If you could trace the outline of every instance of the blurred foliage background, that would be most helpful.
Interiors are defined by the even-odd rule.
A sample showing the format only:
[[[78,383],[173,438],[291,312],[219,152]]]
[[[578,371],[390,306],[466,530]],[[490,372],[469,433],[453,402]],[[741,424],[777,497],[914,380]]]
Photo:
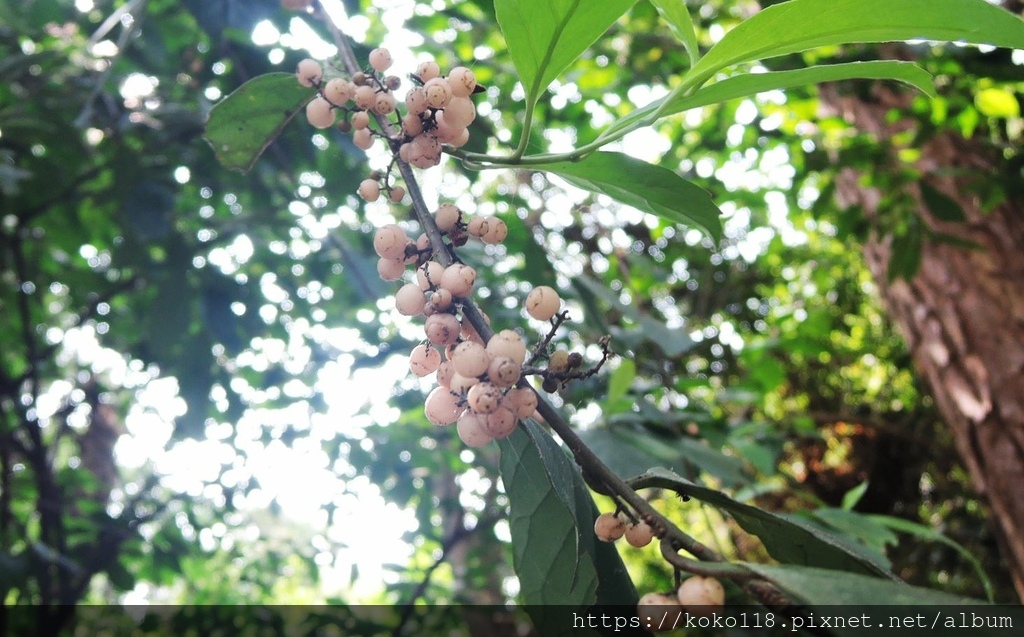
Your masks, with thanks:
[[[53,629],[69,622],[67,604],[124,602],[238,604],[283,603],[499,603],[516,594],[495,447],[467,451],[450,431],[434,429],[422,415],[423,386],[408,376],[404,356],[420,337],[415,326],[397,315],[374,268],[370,229],[404,211],[357,201],[353,191],[374,162],[337,131],[319,133],[294,121],[246,176],[222,170],[200,135],[210,106],[256,74],[291,70],[302,57],[332,55],[322,25],[268,0],[29,0],[0,5],[0,596],[6,605],[49,604],[40,614],[8,617]],[[1016,599],[987,519],[927,390],[915,375],[906,348],[881,309],[858,246],[868,226],[856,212],[839,210],[830,190],[839,165],[872,165],[878,145],[823,108],[816,89],[702,108],[625,138],[622,149],[679,171],[711,191],[727,216],[723,244],[528,172],[472,173],[453,162],[424,178],[429,197],[503,217],[512,229],[504,247],[468,249],[466,258],[482,271],[481,303],[497,325],[538,332],[519,307],[529,285],[556,285],[574,318],[557,343],[593,355],[598,337],[611,333],[618,366],[557,397],[594,449],[624,477],[658,464],[729,491],[737,499],[802,517],[886,557],[904,581],[977,597],[986,596],[973,556],[1001,602]],[[444,68],[469,61],[487,90],[473,134],[478,151],[518,138],[517,89],[489,1],[418,2],[345,0],[337,5],[363,52],[383,41],[404,63],[434,55]],[[539,111],[549,149],[592,138],[602,126],[652,97],[687,63],[685,55],[643,0],[550,89]],[[1008,144],[1020,139],[1020,61],[1008,53],[918,46],[913,51],[937,77],[938,99],[914,98],[902,116]],[[716,511],[665,497],[663,504],[695,535],[731,558],[765,560],[764,549]],[[703,47],[758,6],[747,0],[713,0],[696,11]],[[668,588],[672,575],[655,550],[621,550],[640,592]],[[912,216],[892,220],[909,246],[924,239]],[[847,60],[871,57],[872,49],[814,52]],[[894,265],[893,276],[911,276],[917,264],[912,257]],[[874,173],[880,187],[897,187],[897,177]],[[775,61],[782,68],[807,62],[796,56]]]

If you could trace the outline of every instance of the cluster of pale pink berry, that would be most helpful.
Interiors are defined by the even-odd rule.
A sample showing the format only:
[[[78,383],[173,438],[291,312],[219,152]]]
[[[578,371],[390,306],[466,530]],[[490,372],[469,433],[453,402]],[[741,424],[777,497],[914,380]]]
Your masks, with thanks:
[[[670,612],[673,606],[697,616],[703,616],[722,610],[725,596],[723,585],[716,579],[711,577],[691,576],[680,584],[674,594],[658,593],[646,593],[639,601],[638,610],[641,617],[652,607],[657,607],[657,613]],[[595,521],[594,530],[598,539],[605,542],[613,542],[624,537],[630,545],[639,548],[646,546],[651,543],[654,537],[653,530],[648,523],[642,520],[632,520],[621,512],[611,513],[600,514]]]
[[[568,315],[559,313],[561,299],[552,287],[536,286],[526,298],[526,312],[536,320],[552,321],[552,331],[527,361],[527,344],[512,330],[500,330],[486,343],[464,316],[463,308],[476,283],[476,270],[454,258],[455,250],[473,237],[487,244],[501,244],[509,234],[507,224],[497,217],[479,216],[470,219],[453,204],[441,204],[432,217],[445,245],[434,247],[426,233],[413,240],[399,224],[382,225],[374,234],[378,273],[385,281],[399,281],[407,276],[409,266],[415,267],[415,280],[400,286],[395,297],[397,311],[409,317],[424,316],[425,342],[413,348],[409,368],[419,378],[435,373],[438,385],[425,400],[426,417],[435,425],[455,425],[460,439],[474,448],[511,435],[520,419],[534,416],[539,401],[536,392],[522,380],[530,373],[544,376],[543,389],[553,393],[569,379],[587,377],[601,366],[581,373],[582,355],[559,350],[545,354],[553,332]],[[338,128],[352,132],[355,145],[367,150],[376,136],[387,138],[391,152],[405,162],[425,169],[440,162],[441,144],[460,146],[468,139],[467,127],[475,118],[475,108],[469,97],[476,89],[476,77],[466,67],[456,67],[442,78],[436,62],[421,63],[405,100],[406,115],[395,121],[397,132],[388,136],[383,126],[371,127],[373,119],[391,117],[398,105],[393,93],[401,84],[399,77],[383,75],[393,62],[387,49],[374,49],[369,56],[371,71],[358,73],[350,80],[338,77],[324,83],[322,66],[310,58],[300,62],[296,71],[299,83],[319,89],[305,111],[310,124],[321,129],[334,126],[339,112],[345,115]],[[401,203],[406,191],[377,173],[359,183],[358,194],[368,202],[378,201],[384,189],[392,203]],[[447,267],[433,258],[436,249],[446,249],[454,262]],[[539,357],[549,360],[543,371],[531,366]]]
[[[404,98],[405,116],[398,115],[399,105],[395,92],[403,85],[400,77],[384,74],[392,65],[392,55],[386,48],[376,48],[369,54],[370,70],[357,73],[350,79],[339,77],[323,82],[323,67],[313,59],[302,60],[298,65],[297,76],[300,84],[318,88],[318,95],[306,105],[306,117],[312,126],[324,129],[335,125],[338,113],[344,114],[337,127],[344,132],[352,131],[354,145],[365,150],[373,146],[375,135],[386,138],[391,148],[403,161],[420,168],[429,168],[440,164],[443,144],[459,148],[469,141],[469,126],[476,118],[476,108],[470,97],[477,89],[477,80],[471,69],[461,66],[451,69],[446,77],[441,75],[439,65],[433,61],[423,62],[411,78],[414,84]],[[397,134],[389,136],[373,128],[371,114],[388,117],[395,113]]]

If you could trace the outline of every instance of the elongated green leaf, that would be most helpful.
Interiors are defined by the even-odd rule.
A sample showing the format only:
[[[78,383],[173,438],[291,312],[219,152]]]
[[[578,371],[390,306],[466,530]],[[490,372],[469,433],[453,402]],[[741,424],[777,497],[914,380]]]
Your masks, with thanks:
[[[315,94],[315,89],[299,85],[292,73],[270,73],[251,79],[229,95],[211,109],[205,132],[205,138],[211,146],[221,164],[230,169],[247,172],[293,117]]]
[[[845,510],[851,511],[861,499],[866,492],[869,486],[869,481],[865,480],[855,487],[844,494],[841,505],[841,508]]]
[[[895,517],[883,515],[872,515],[868,517],[878,523],[886,526],[895,531],[910,534],[927,541],[939,542],[954,549],[970,563],[981,581],[987,597],[990,602],[994,600],[994,589],[991,581],[985,572],[979,560],[964,547],[931,527]]]
[[[742,22],[729,32],[692,68],[684,82],[695,81],[697,86],[720,70],[739,63],[779,56],[825,46],[864,42],[903,41],[917,39],[940,41],[958,41],[1012,48],[1024,48],[1024,22],[1012,14],[983,0],[791,0],[770,7]]]
[[[828,82],[855,79],[874,79],[899,81],[910,85],[929,95],[934,95],[934,88],[930,74],[912,62],[890,61],[868,61],[814,66],[803,69],[752,74],[737,75],[703,87],[690,96],[671,94],[632,112],[614,123],[602,134],[602,138],[623,130],[633,130],[653,123],[650,118],[664,105],[664,109],[657,114],[659,118],[692,109],[773,90],[779,90]]]
[[[649,430],[624,421],[634,414],[621,414],[612,418],[606,427],[588,429],[578,433],[584,441],[618,476],[625,478],[647,471],[650,467],[667,465],[696,480],[702,472],[712,476],[729,486],[750,483],[750,475],[741,459],[724,455],[721,451],[687,438],[657,436]]]
[[[587,292],[599,298],[637,324],[636,332],[638,336],[656,345],[667,355],[671,357],[678,356],[692,349],[696,344],[684,328],[670,328],[654,317],[639,310],[635,305],[622,303],[616,293],[603,284],[587,276],[573,277],[572,283],[577,289]]]
[[[861,551],[851,542],[845,542],[815,527],[803,524],[797,518],[785,518],[737,501],[722,493],[696,484],[663,468],[654,468],[630,482],[635,486],[666,488],[692,497],[729,513],[744,530],[759,537],[772,557],[780,562],[838,570],[875,576],[894,577],[875,561],[876,555],[867,551]]]
[[[906,605],[910,606],[943,605],[948,606],[985,604],[981,601],[911,586],[898,581],[888,581],[866,576],[849,573],[840,573],[830,570],[789,565],[768,565],[746,563],[747,567],[773,582],[785,592],[808,604],[832,606],[846,606]]]
[[[628,391],[636,375],[636,364],[630,359],[623,359],[620,364],[611,375],[609,379],[609,386],[606,401],[606,405],[610,406],[614,404],[624,397]]]
[[[700,228],[717,241],[722,236],[721,212],[713,202],[709,193],[666,168],[645,162],[621,153],[607,152],[596,152],[577,162],[560,162],[538,166],[539,169],[554,173],[576,186],[597,193],[605,194],[620,202],[671,221]]]
[[[529,99],[533,99],[634,4],[637,0],[604,0],[597,2],[582,0],[494,0],[496,16],[510,54]]]
[[[689,55],[691,67],[697,64],[699,56],[699,48],[691,16],[684,0],[650,0],[662,17],[668,24],[673,33],[681,42]]]
[[[510,526],[512,538],[514,566],[520,581],[522,599],[528,606],[542,613],[544,605],[589,605],[596,602],[597,572],[592,555],[588,554],[581,542],[581,526],[574,483],[576,471],[561,449],[541,427],[529,421],[525,421],[510,437],[500,441],[502,478],[510,504]],[[539,625],[545,623],[544,616],[535,616],[532,609],[531,614]],[[591,526],[591,512],[588,506],[585,513]],[[585,530],[592,534],[592,527]]]

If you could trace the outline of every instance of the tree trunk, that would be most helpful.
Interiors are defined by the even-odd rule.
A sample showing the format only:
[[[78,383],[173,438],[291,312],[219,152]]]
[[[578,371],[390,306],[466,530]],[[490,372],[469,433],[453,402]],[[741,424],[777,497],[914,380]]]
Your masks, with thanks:
[[[981,198],[1009,172],[1000,154],[977,139],[967,139],[945,130],[926,141],[916,165],[924,182],[959,203],[966,218],[963,222],[942,221],[931,214],[921,195],[920,184],[909,185],[917,209],[896,211],[900,215],[918,214],[927,228],[974,243],[976,249],[933,240],[924,240],[920,269],[912,279],[888,281],[887,270],[893,251],[892,237],[875,226],[864,247],[865,256],[892,319],[902,330],[919,373],[928,381],[943,418],[954,433],[956,445],[979,494],[988,505],[1018,596],[1024,599],[1024,201],[1010,197],[984,212]],[[834,88],[822,88],[823,102],[846,118],[857,130],[874,135],[884,144],[896,133],[914,126],[912,118],[891,122],[885,118],[891,108],[905,108],[909,96],[879,85],[871,101],[841,94]],[[847,167],[837,177],[836,197],[841,206],[860,205],[868,220],[876,220],[883,194],[861,182],[857,172]],[[1020,182],[1019,174],[1008,178]]]

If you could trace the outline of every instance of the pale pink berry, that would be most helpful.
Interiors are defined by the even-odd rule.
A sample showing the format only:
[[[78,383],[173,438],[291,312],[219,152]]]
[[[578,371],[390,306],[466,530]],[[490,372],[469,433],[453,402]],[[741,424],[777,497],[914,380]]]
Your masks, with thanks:
[[[366,129],[369,125],[370,121],[370,117],[368,113],[364,111],[358,111],[351,116],[351,121],[353,128],[357,130]]]
[[[452,375],[449,383],[449,387],[451,391],[460,395],[466,395],[470,389],[481,381],[478,378],[465,376],[457,372]]]
[[[438,367],[437,372],[437,381],[440,386],[450,388],[451,382],[455,374],[454,367],[450,361],[442,361]]]
[[[304,86],[311,87],[319,84],[322,78],[322,68],[320,64],[314,60],[307,58],[300,61],[297,66],[296,75],[299,83]]]
[[[365,200],[369,202],[374,202],[379,198],[380,192],[380,185],[375,179],[366,179],[361,182],[357,193]]]
[[[422,121],[419,116],[411,113],[408,113],[402,119],[402,132],[406,135],[412,137],[419,135],[423,132],[423,126]]]
[[[484,346],[478,343],[470,341],[466,341],[457,345],[453,352],[451,360],[455,366],[457,373],[467,377],[478,377],[482,375],[487,371],[491,361]]]
[[[428,299],[429,304],[439,311],[443,311],[450,308],[454,300],[452,293],[448,289],[440,288],[430,294]]]
[[[387,115],[395,111],[397,104],[396,98],[390,93],[377,93],[373,107],[373,111],[381,115]]]
[[[416,74],[422,82],[426,82],[439,76],[440,72],[440,68],[438,64],[432,60],[426,61],[418,65]]]
[[[446,78],[436,77],[425,83],[423,87],[426,94],[427,102],[428,106],[435,109],[441,109],[447,106],[452,97],[451,86]]]
[[[443,313],[437,313],[426,318],[425,325],[425,331],[427,339],[435,345],[444,346],[454,343],[458,340],[461,329],[461,324],[456,316],[451,314]]]
[[[441,357],[439,352],[436,348],[421,344],[413,348],[410,358],[410,369],[415,376],[422,377],[428,375],[437,370],[441,362]]]
[[[464,411],[464,407],[459,405],[460,398],[453,394],[447,388],[437,387],[429,394],[424,404],[426,416],[434,425],[448,425],[454,423]]]
[[[369,57],[370,66],[375,70],[379,72],[383,72],[390,68],[393,62],[392,56],[389,50],[385,48],[375,48],[370,52]]]
[[[406,193],[405,189],[400,186],[395,186],[391,188],[388,194],[388,198],[390,202],[396,204],[400,203],[403,199]],[[429,237],[428,240],[429,243]]]
[[[320,129],[325,129],[331,127],[335,121],[335,113],[329,101],[317,96],[308,103],[305,111],[308,122],[313,126]]]
[[[653,540],[653,532],[650,526],[644,520],[637,523],[628,525],[624,533],[625,538],[630,545],[638,548],[646,546]]]
[[[493,219],[485,233],[480,238],[484,243],[494,245],[502,243],[507,238],[508,232],[508,228],[505,222],[500,219]]]
[[[721,611],[724,605],[725,597],[725,592],[721,583],[715,578],[694,575],[684,581],[677,590],[677,598],[679,602],[690,614],[698,616],[709,616]]]
[[[526,347],[520,336],[515,332],[511,330],[502,330],[494,335],[486,345],[487,352],[493,357],[506,357],[522,365],[525,361],[526,355]]]
[[[327,82],[324,88],[324,97],[336,106],[343,106],[354,96],[355,87],[348,81],[341,78],[336,78]]]
[[[595,534],[599,540],[606,542],[612,542],[619,539],[624,535],[626,528],[626,523],[620,516],[613,513],[603,513],[596,518],[594,528]]]
[[[405,272],[405,265],[403,260],[395,260],[382,258],[378,259],[377,268],[378,273],[382,280],[390,282],[400,280]]]
[[[487,382],[474,385],[468,392],[467,399],[470,408],[478,414],[490,414],[496,411],[501,404],[504,397],[500,389],[492,383]]]
[[[373,146],[374,138],[370,130],[366,128],[362,128],[354,131],[352,137],[354,146],[363,150],[367,150]]]
[[[486,417],[475,413],[471,411],[466,411],[459,418],[457,424],[457,430],[459,437],[467,446],[475,448],[483,446],[494,440],[484,428],[484,421]]]
[[[476,110],[473,102],[468,97],[452,97],[444,108],[444,117],[447,124],[454,128],[460,129],[468,127],[474,120],[476,116]]]
[[[532,389],[525,387],[521,387],[510,390],[506,395],[516,407],[518,418],[528,418],[533,416],[538,404],[538,399],[537,395]]]
[[[371,110],[375,105],[377,94],[373,86],[364,85],[356,88],[354,95],[354,100],[357,107],[363,110]]]
[[[418,116],[423,113],[428,107],[426,93],[422,87],[414,87],[408,92],[405,99],[406,109],[411,116]]]
[[[409,283],[404,285],[397,291],[395,296],[396,304],[396,309],[402,314],[406,316],[415,316],[423,313],[426,302],[423,291],[415,283]]]
[[[452,204],[447,203],[441,205],[435,213],[435,222],[439,230],[443,232],[447,232],[454,228],[460,217],[460,212],[458,208]]]
[[[395,260],[404,260],[405,256],[406,247],[409,241],[407,234],[401,227],[395,224],[387,224],[377,229],[375,233],[373,242],[375,251],[380,257]],[[377,182],[370,180],[365,180],[364,184],[369,182],[377,186]]]
[[[448,290],[455,296],[465,297],[469,295],[473,288],[476,277],[476,273],[475,269],[468,265],[455,263],[446,268],[441,278],[440,286]]]
[[[493,413],[489,414],[484,422],[484,428],[494,439],[502,439],[508,437],[515,429],[518,423],[515,413],[506,404],[501,404]]]
[[[474,73],[469,68],[462,66],[456,66],[449,72],[448,77],[452,90],[454,96],[464,98],[470,96],[474,91],[477,85],[477,81]]]
[[[532,289],[526,300],[525,308],[528,314],[535,319],[543,321],[549,320],[560,310],[561,300],[557,292],[552,288],[548,286],[539,286]]]
[[[521,365],[509,358],[505,357],[496,357],[491,359],[487,370],[488,380],[498,386],[504,388],[512,387],[519,380],[521,373]]]
[[[440,284],[441,279],[446,267],[435,261],[428,261],[417,269],[416,277],[421,289],[426,290],[436,289]]]

